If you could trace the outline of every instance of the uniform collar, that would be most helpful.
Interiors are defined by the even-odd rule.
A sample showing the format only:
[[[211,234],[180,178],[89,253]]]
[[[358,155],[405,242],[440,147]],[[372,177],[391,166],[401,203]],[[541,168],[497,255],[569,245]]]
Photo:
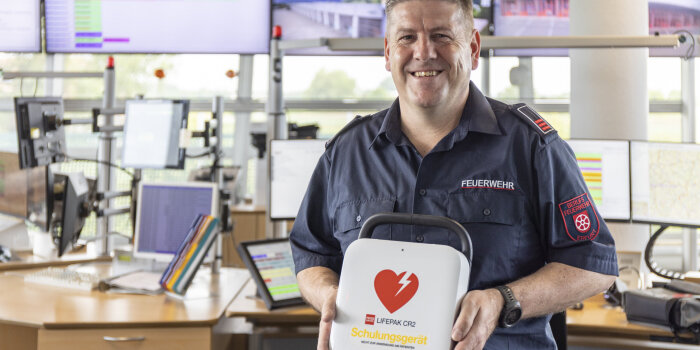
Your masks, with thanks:
[[[451,132],[437,145],[435,150],[451,149],[455,142],[463,140],[470,131],[495,135],[504,135],[498,124],[497,119],[487,99],[474,84],[470,81],[469,93],[468,98],[462,113],[459,123],[455,129]],[[387,112],[377,135],[370,145],[370,149],[376,142],[387,141],[397,145],[401,145],[409,142],[401,131],[399,98],[397,98],[389,108]]]

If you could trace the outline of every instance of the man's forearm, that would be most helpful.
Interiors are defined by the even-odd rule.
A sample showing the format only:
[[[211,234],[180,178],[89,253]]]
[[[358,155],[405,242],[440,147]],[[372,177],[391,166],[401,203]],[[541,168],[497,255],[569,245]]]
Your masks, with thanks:
[[[605,290],[614,282],[615,276],[606,275],[581,269],[558,263],[550,263],[531,275],[508,284],[511,288],[515,296],[520,302],[524,318],[540,316],[545,314],[559,312],[576,303]]]
[[[322,308],[323,304],[331,289],[337,289],[339,279],[337,274],[333,270],[323,267],[313,267],[300,271],[297,275],[298,284],[303,297],[313,308],[320,312]]]

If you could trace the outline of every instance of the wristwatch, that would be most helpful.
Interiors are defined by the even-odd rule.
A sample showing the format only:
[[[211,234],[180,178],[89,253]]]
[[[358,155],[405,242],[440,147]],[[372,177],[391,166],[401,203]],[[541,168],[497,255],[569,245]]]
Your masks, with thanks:
[[[498,326],[502,328],[509,328],[516,324],[520,319],[522,315],[522,310],[519,301],[515,297],[512,291],[509,287],[505,285],[502,285],[495,288],[500,292],[504,299],[504,306],[500,314]]]

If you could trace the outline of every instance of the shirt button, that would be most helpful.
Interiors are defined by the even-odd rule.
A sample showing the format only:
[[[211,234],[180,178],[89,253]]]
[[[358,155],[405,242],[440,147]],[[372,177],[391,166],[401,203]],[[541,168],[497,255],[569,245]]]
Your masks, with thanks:
[[[420,188],[419,193],[421,196],[425,196],[427,191],[425,189],[421,189]]]
[[[491,214],[491,210],[489,208],[485,208],[483,211],[483,215],[485,216],[489,216]]]
[[[423,242],[424,240],[424,239],[423,235],[417,235],[416,237],[416,241],[419,242]]]
[[[362,218],[359,214],[356,218],[356,221],[359,222],[363,219]]]

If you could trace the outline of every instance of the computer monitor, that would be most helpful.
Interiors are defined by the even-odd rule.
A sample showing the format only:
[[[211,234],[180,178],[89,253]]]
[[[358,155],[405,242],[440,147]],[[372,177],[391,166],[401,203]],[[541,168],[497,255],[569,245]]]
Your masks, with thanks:
[[[176,253],[180,245],[185,238],[192,223],[199,214],[217,216],[218,190],[216,184],[203,182],[169,183],[153,183],[143,182],[139,184],[136,214],[136,224],[134,236],[134,257],[150,258],[165,262],[170,261]]]
[[[274,220],[291,220],[296,217],[311,177],[318,161],[325,150],[325,140],[272,140],[270,147],[270,172],[271,176],[270,191],[270,218]]]
[[[57,97],[33,97],[29,98],[15,98],[14,102],[16,121],[16,126],[21,169],[46,165],[65,160],[66,147],[65,142],[65,133],[62,124],[64,108],[62,99]]]
[[[384,1],[348,0],[323,0],[319,1],[299,0],[272,0],[272,9],[273,25],[282,26],[282,40],[302,40],[324,38],[381,38],[385,37],[386,18]],[[490,34],[491,14],[491,0],[474,0],[474,26],[484,35]],[[383,50],[369,51],[332,51],[326,47],[286,50],[286,55],[383,55]]]
[[[569,0],[493,0],[493,13],[494,35],[499,36],[569,36]],[[502,49],[494,50],[494,55],[501,56],[568,56],[568,49]]]
[[[568,143],[574,151],[580,169],[593,200],[603,218],[609,221],[619,220],[630,221],[630,175],[629,142],[616,140],[579,140],[569,140]]]
[[[50,53],[196,53],[265,54],[269,52],[270,30],[270,0],[264,0],[157,0],[141,1],[135,0],[109,1],[45,0],[46,51]]]
[[[40,0],[0,0],[0,52],[41,52],[41,37],[40,4]]]
[[[238,247],[239,254],[249,270],[258,288],[258,292],[269,310],[280,307],[304,304],[295,275],[295,266],[293,261],[289,239],[280,239],[242,242]]]
[[[59,257],[70,250],[71,246],[77,242],[90,210],[88,198],[90,190],[88,182],[83,173],[68,173],[66,174],[56,174],[55,179],[59,184],[60,193],[58,197],[62,198],[57,206],[57,212],[60,212],[60,217],[54,229],[53,237],[57,247]]]
[[[632,221],[643,223],[665,224],[679,226],[700,227],[700,208],[697,204],[700,197],[700,144],[692,144],[644,142],[632,141],[631,146],[632,184]]]
[[[127,100],[125,111],[126,118],[124,128],[124,135],[122,153],[122,166],[137,168],[167,168],[184,169],[185,148],[180,145],[180,132],[187,128],[189,108],[189,101],[183,100]]]
[[[688,31],[697,37],[700,33],[700,1],[696,0],[649,0],[649,27],[650,35],[671,35],[680,31]],[[691,36],[687,41],[676,48],[649,48],[649,56],[684,56],[692,44],[693,39]],[[690,55],[696,56],[700,54],[700,49],[696,48]]]
[[[569,7],[570,0],[494,0],[494,35],[501,36],[568,36],[570,32]],[[700,1],[694,0],[649,0],[649,35],[670,35],[682,30],[686,30],[697,36],[700,32]],[[502,49],[494,50],[495,56],[568,56],[568,49],[556,48],[546,48],[544,49]],[[691,44],[692,38],[676,48],[649,48],[649,56],[684,56]],[[700,50],[696,49],[694,55],[698,55]]]
[[[0,213],[27,219],[47,232],[53,204],[51,173],[47,166],[25,169],[20,169],[18,153],[6,152],[0,152]]]

